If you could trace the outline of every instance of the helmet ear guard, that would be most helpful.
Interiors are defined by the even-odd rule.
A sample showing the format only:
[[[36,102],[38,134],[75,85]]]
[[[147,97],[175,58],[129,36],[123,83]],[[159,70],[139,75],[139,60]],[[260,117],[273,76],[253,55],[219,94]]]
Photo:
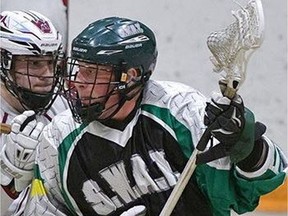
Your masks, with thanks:
[[[129,69],[125,71],[127,72],[122,72],[121,75],[120,82],[117,89],[121,95],[127,99],[128,100],[130,100],[141,91],[144,87],[147,81],[149,80],[152,73],[151,71],[144,73],[141,68],[136,68],[138,69],[132,68]],[[138,87],[138,91],[137,89]]]

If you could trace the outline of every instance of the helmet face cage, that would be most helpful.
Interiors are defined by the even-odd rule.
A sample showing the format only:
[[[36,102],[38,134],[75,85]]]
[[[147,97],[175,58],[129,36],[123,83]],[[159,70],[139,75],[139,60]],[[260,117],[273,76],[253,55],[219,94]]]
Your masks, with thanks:
[[[119,105],[118,101],[111,105],[107,107],[106,103],[111,96],[116,94],[121,95],[123,87],[127,83],[122,82],[119,76],[120,74],[119,67],[110,65],[93,64],[86,62],[80,61],[79,63],[77,59],[69,58],[67,62],[68,68],[68,76],[64,80],[64,91],[65,95],[69,102],[70,109],[71,109],[74,117],[77,122],[89,122],[94,120],[98,120],[102,121],[107,120],[100,117],[105,112],[111,112],[111,110],[115,110]],[[88,95],[80,97],[76,87],[77,85],[81,85],[90,88]],[[102,94],[98,96],[94,96],[94,92],[98,87],[102,89]],[[99,76],[103,76],[103,73],[107,73],[106,80],[100,79],[99,81]],[[81,75],[82,79],[78,79]]]
[[[20,103],[25,110],[29,109],[33,110],[37,113],[41,113],[47,111],[50,107],[54,101],[60,89],[60,78],[62,74],[62,69],[61,67],[62,59],[55,55],[48,55],[42,60],[43,56],[13,56],[5,52],[1,52],[1,77],[7,89],[13,96],[17,98]],[[30,67],[30,66],[36,63],[36,67],[41,67],[42,64],[44,68],[45,67],[49,67],[51,71],[48,75],[42,75]],[[16,65],[20,62],[24,67],[24,72],[16,69]],[[40,85],[40,83],[46,83],[45,89],[43,88],[34,89],[34,85]]]
[[[96,103],[82,104],[83,98],[80,98],[76,88],[69,87],[68,99],[71,109],[76,121],[83,122],[89,122],[95,120],[103,121],[101,114],[109,109],[104,105],[112,95],[119,94],[119,100],[117,104],[113,105],[110,109],[114,110],[105,120],[112,118],[116,114],[126,101],[130,99],[141,90],[150,76],[156,64],[157,56],[156,40],[153,32],[146,26],[139,22],[124,18],[114,17],[109,17],[92,23],[77,36],[72,42],[71,53],[72,60],[98,65],[108,65],[113,67],[114,80],[110,80],[109,88],[101,103]],[[139,75],[133,82],[128,84],[126,71],[131,68],[137,69]],[[70,81],[74,79],[76,73],[70,68],[68,71]],[[138,86],[140,90],[131,96],[131,92]]]
[[[48,18],[39,13],[32,11],[3,11],[0,16],[0,37],[1,59],[0,72],[1,78],[9,92],[19,100],[24,109],[31,109],[37,112],[44,112],[49,109],[56,97],[58,92],[57,87],[59,84],[60,75],[62,72],[62,37]],[[37,74],[37,71],[32,72],[31,66],[34,62],[43,63],[51,66],[52,74],[46,75]],[[50,90],[36,91],[32,89],[33,85],[32,80],[48,80],[51,86]],[[14,70],[18,60],[20,62],[22,58],[22,63],[27,66],[25,73]],[[22,86],[19,81],[21,79],[26,80],[30,85]]]

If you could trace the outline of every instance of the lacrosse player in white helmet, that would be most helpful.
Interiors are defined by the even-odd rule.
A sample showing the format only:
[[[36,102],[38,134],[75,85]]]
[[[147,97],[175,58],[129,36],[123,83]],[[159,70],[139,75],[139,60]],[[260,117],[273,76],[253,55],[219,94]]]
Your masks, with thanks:
[[[283,182],[285,174],[282,169],[287,165],[277,146],[264,136],[264,125],[255,125],[253,113],[245,108],[239,95],[231,100],[219,94],[213,97],[213,102],[206,104],[206,98],[196,90],[181,83],[151,80],[158,56],[155,36],[152,30],[137,20],[115,17],[108,17],[91,23],[73,40],[71,48],[71,57],[68,61],[68,74],[65,84],[65,95],[69,101],[70,109],[56,116],[44,129],[37,149],[35,178],[32,184],[32,192],[25,213],[39,215],[43,212],[48,215],[107,215],[112,216],[141,215],[158,216],[169,196],[189,158],[205,129],[206,124],[214,135],[213,142],[221,146],[221,155],[210,155],[200,158],[199,164],[171,215],[193,215],[202,216],[217,215],[228,216],[232,208],[239,213],[250,211],[257,206],[260,195],[273,190]],[[242,153],[238,148],[245,149]]]
[[[0,144],[1,150],[0,158],[1,162],[1,186],[12,199],[16,199],[23,190],[30,184],[33,177],[33,171],[35,156],[35,149],[39,142],[38,138],[43,128],[57,113],[61,112],[67,108],[66,100],[58,95],[60,88],[59,84],[63,67],[62,37],[48,18],[37,12],[33,11],[3,11],[0,15],[0,45],[1,59],[0,63],[1,87],[1,106],[0,117],[1,123],[6,123],[11,125],[11,133],[6,135],[1,134],[1,140]],[[1,199],[5,193],[1,190]],[[28,194],[22,193],[23,196]]]

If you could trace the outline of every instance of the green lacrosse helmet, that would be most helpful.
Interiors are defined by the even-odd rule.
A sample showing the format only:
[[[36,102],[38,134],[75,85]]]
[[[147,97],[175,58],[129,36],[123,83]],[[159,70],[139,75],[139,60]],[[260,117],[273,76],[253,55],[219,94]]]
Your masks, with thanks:
[[[129,19],[116,17],[110,17],[93,22],[89,25],[73,40],[71,50],[71,59],[67,61],[69,66],[68,75],[68,89],[65,93],[75,120],[78,122],[90,122],[94,120],[105,121],[110,119],[119,111],[126,101],[134,97],[137,93],[143,89],[155,67],[157,59],[157,53],[156,40],[153,32],[145,25],[138,21],[134,21]],[[83,104],[81,99],[78,94],[74,84],[70,85],[75,81],[77,74],[77,69],[74,70],[79,62],[86,62],[91,64],[112,66],[115,79],[108,84],[114,87],[102,97],[101,101],[92,103],[93,100],[91,91],[90,104]],[[110,95],[119,94],[119,100],[111,108],[118,107],[109,116],[104,119],[100,115],[110,109],[104,106]],[[129,84],[121,79],[122,75],[126,73],[130,68],[134,68],[138,73],[137,77]],[[94,85],[97,85],[95,77]]]
[[[121,66],[125,65],[126,69],[133,68],[137,68],[141,70],[142,75],[153,71],[155,67],[158,53],[157,51],[156,42],[154,34],[147,26],[140,22],[131,20],[126,18],[114,17],[110,17],[108,18],[102,19],[92,23],[79,34],[72,42],[71,57],[78,60],[93,63],[116,66]]]

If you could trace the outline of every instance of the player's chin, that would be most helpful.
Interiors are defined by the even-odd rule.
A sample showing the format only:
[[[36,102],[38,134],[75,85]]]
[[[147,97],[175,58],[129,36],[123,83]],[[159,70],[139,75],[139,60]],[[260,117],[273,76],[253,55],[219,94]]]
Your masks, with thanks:
[[[97,99],[81,99],[81,102],[82,106],[86,107],[94,105],[99,103],[103,103],[103,100]]]
[[[37,86],[33,88],[33,92],[42,94],[49,93],[53,90],[52,87],[52,85],[44,85],[42,86]]]

